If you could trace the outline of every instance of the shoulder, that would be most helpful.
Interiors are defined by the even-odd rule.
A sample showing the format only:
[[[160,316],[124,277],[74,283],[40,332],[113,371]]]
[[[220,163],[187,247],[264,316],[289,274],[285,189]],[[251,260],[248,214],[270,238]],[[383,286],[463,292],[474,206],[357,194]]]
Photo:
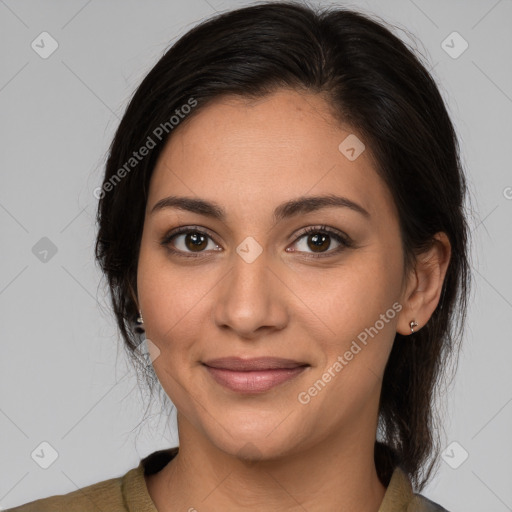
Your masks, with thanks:
[[[412,487],[411,482],[407,474],[400,467],[396,467],[392,475],[384,499],[378,512],[394,512],[398,510],[405,512],[449,512],[444,508],[438,504],[419,494],[414,493]]]
[[[71,492],[66,494],[55,495],[33,501],[14,508],[9,509],[5,512],[82,512],[94,510],[107,510],[113,512],[126,512],[127,510],[124,504],[122,488],[123,482],[124,477],[113,478],[96,483]]]
[[[156,473],[172,459],[178,453],[178,446],[174,448],[156,451],[141,459],[138,466],[131,469],[122,476],[102,481],[79,489],[66,494],[55,495],[33,501],[14,508],[9,509],[5,512],[89,512],[93,511],[124,512],[157,512],[148,491],[144,476]]]

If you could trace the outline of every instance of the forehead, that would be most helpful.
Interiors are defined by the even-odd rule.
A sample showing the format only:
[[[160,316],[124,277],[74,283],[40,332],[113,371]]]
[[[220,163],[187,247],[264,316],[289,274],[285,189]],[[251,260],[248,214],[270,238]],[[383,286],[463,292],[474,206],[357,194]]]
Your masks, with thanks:
[[[325,137],[326,133],[331,133],[334,141],[339,135],[334,134],[342,127],[330,114],[328,104],[318,95],[302,93],[292,90],[281,90],[257,99],[231,95],[217,98],[210,102],[174,132],[166,147],[171,158],[179,158],[179,152],[188,152],[187,157],[195,156],[201,158],[214,154],[230,156],[240,163],[247,162],[258,156],[272,157],[275,163],[280,159],[285,160],[306,146],[309,159],[320,163],[334,154],[332,150],[325,154],[328,141],[324,144],[319,144]],[[250,152],[241,152],[240,148],[250,149]]]
[[[242,212],[248,208],[264,208],[267,203],[278,203],[297,196],[338,193],[359,203],[371,213],[385,208],[392,213],[391,197],[386,187],[376,172],[368,145],[353,161],[344,154],[346,139],[360,151],[364,143],[359,136],[332,116],[330,107],[321,96],[288,90],[281,90],[261,98],[254,99],[231,96],[218,98],[197,112],[173,133],[160,155],[151,180],[148,202],[148,209],[165,196],[178,194],[211,199]]]

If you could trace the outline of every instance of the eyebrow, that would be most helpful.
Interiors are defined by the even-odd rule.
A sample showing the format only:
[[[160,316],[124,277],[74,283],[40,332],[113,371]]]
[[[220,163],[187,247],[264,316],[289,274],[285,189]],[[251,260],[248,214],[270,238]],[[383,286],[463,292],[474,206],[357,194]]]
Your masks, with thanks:
[[[348,208],[359,213],[369,220],[370,216],[369,212],[361,206],[353,201],[345,197],[333,195],[323,195],[319,196],[303,196],[288,201],[276,207],[273,213],[274,223],[302,214],[313,212],[321,209],[333,207],[339,207]],[[175,196],[169,196],[158,201],[151,210],[150,215],[167,208],[174,208],[194,213],[225,222],[227,216],[225,211],[218,203],[195,198]]]

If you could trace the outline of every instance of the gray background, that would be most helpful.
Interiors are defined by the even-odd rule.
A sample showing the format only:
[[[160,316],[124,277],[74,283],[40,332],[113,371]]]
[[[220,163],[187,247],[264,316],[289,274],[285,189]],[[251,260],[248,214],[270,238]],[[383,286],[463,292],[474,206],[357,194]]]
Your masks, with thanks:
[[[0,0],[0,111],[1,163],[0,214],[1,236],[0,309],[2,349],[0,363],[0,445],[1,455],[0,506],[6,508],[49,495],[66,493],[101,480],[122,475],[149,452],[178,444],[174,425],[158,420],[159,404],[154,404],[151,420],[139,426],[144,411],[135,376],[119,344],[106,294],[93,260],[95,199],[92,192],[100,183],[106,151],[130,95],[161,54],[177,38],[202,19],[220,11],[249,3],[216,0],[164,1],[28,1]],[[474,283],[467,333],[456,378],[445,399],[445,446],[452,444],[446,458],[455,469],[442,459],[437,476],[423,493],[452,511],[512,511],[512,388],[510,320],[512,316],[511,228],[512,214],[512,176],[510,165],[512,97],[512,2],[508,0],[455,1],[397,0],[384,2],[360,1],[342,4],[375,14],[415,35],[449,108],[460,137],[462,154],[470,182],[474,213],[470,220],[474,241],[472,260]],[[42,469],[30,455],[45,440],[58,452],[58,459],[47,469]],[[44,60],[30,45],[45,30],[58,42],[58,49]],[[455,59],[442,48],[443,41],[456,30],[470,46]],[[39,252],[50,246],[46,236],[57,249],[56,254]],[[448,41],[454,51],[462,49],[461,40]],[[464,449],[470,455],[462,464]]]

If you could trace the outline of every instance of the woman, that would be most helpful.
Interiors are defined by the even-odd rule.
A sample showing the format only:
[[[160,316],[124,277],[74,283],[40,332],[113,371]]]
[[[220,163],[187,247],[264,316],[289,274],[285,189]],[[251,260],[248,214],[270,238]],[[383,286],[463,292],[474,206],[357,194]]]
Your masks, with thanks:
[[[152,453],[124,475],[64,495],[42,499],[11,510],[17,511],[102,510],[153,512],[263,510],[373,512],[446,510],[419,494],[432,473],[438,446],[433,401],[437,384],[450,355],[456,353],[465,316],[469,281],[466,219],[463,208],[466,189],[455,132],[434,81],[415,55],[383,25],[349,9],[317,11],[294,3],[271,2],[239,9],[215,17],[190,30],[155,65],[133,96],[112,143],[99,198],[96,256],[109,282],[115,315],[126,346],[138,364],[142,331],[152,364],[140,367],[152,384],[156,378],[176,408],[180,446]]]

